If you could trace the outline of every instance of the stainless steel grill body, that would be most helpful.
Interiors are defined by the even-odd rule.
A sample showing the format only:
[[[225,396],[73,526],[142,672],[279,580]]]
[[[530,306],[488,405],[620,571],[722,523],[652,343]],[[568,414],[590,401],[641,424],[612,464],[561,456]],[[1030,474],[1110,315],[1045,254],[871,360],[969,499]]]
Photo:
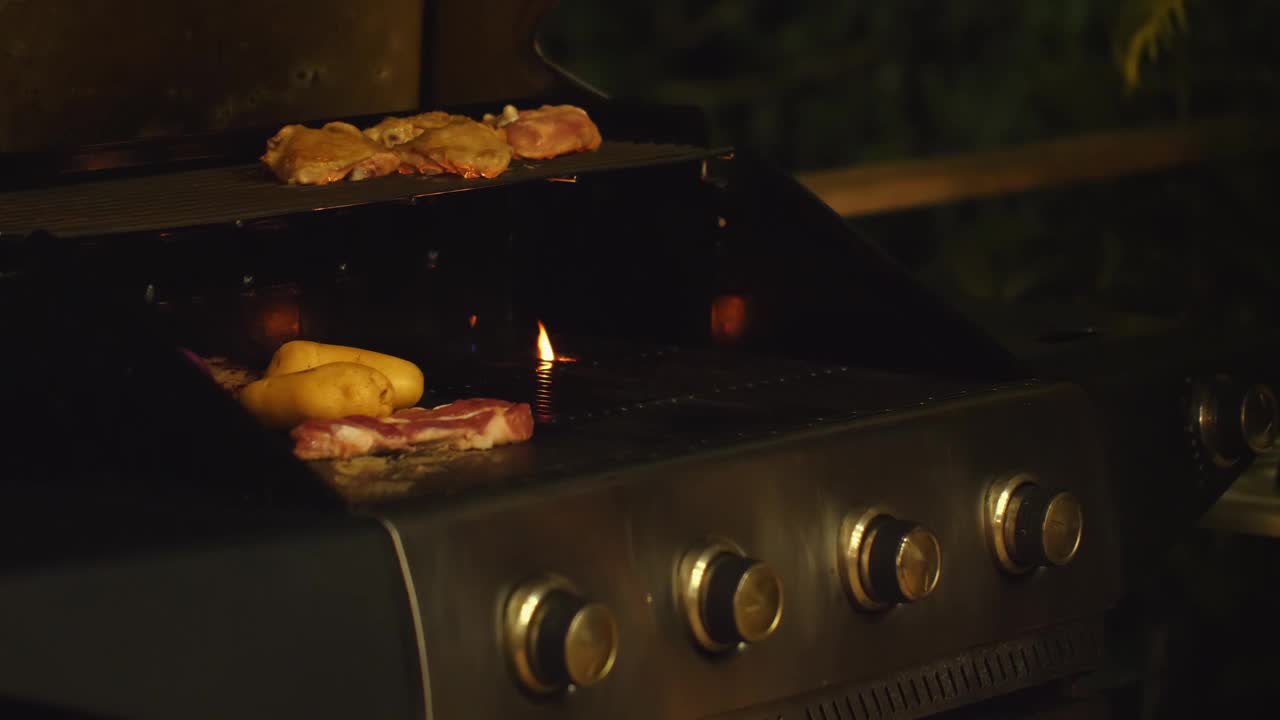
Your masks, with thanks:
[[[1087,401],[1069,386],[1026,385],[985,391],[857,421],[830,423],[737,447],[732,454],[697,453],[458,505],[440,513],[393,508],[377,514],[398,536],[420,614],[431,717],[699,718],[870,679],[1001,640],[1011,640],[1104,612],[1118,598],[1119,582],[1103,462]],[[561,573],[617,613],[620,639],[615,672],[596,686],[548,699],[534,699],[513,685],[499,642],[500,608],[514,584],[542,571]],[[674,566],[683,551],[709,536],[727,537],[776,569],[787,594],[783,619],[775,635],[742,651],[714,658],[696,649],[673,600]],[[943,576],[933,596],[874,614],[853,609],[836,568],[837,530],[846,511],[871,502],[932,528],[943,547]],[[986,536],[983,508],[988,484],[1009,473],[1026,471],[1076,494],[1084,505],[1086,530],[1078,557],[1069,565],[1014,578],[998,569]],[[1066,663],[1059,671],[1080,670],[1079,663]]]

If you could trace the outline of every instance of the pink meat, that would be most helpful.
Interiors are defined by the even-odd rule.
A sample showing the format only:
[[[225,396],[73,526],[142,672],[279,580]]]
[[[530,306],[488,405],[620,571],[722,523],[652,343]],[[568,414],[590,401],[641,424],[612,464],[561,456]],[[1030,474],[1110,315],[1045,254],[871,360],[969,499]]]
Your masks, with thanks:
[[[533,415],[528,405],[489,399],[466,399],[429,409],[414,407],[398,411],[387,417],[378,419],[364,416],[353,416],[332,420],[313,420],[302,423],[290,432],[295,442],[295,454],[303,459],[347,458],[381,451],[398,450],[423,443],[446,442],[456,449],[486,449],[496,446],[527,441],[533,434]]]

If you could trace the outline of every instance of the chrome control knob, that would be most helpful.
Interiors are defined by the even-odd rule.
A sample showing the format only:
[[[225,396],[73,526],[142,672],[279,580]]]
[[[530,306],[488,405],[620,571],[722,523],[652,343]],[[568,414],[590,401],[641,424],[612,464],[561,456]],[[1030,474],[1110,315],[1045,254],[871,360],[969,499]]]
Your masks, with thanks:
[[[1229,468],[1253,455],[1266,453],[1275,447],[1280,437],[1280,407],[1273,389],[1265,384],[1246,385],[1222,374],[1198,385],[1192,402],[1190,427],[1194,430],[1212,462],[1220,467]]]
[[[1241,405],[1241,424],[1246,443],[1250,450],[1256,454],[1263,454],[1273,449],[1280,438],[1280,405],[1274,392],[1268,385],[1259,384],[1251,387],[1245,393]]]
[[[928,596],[936,589],[941,573],[941,548],[937,537],[928,529],[917,523],[900,519],[874,508],[870,508],[849,514],[841,525],[837,550],[837,564],[846,589],[857,607],[868,610],[882,610],[894,604],[918,601]]]
[[[602,680],[612,671],[618,649],[618,630],[613,613],[604,605],[584,600],[569,581],[562,577],[548,574],[523,583],[509,596],[504,613],[504,643],[513,672],[522,686],[536,693],[549,693],[564,689],[570,684],[585,688]]]
[[[783,606],[783,590],[780,578],[769,565],[746,556],[740,548],[726,540],[716,540],[687,552],[682,558],[677,569],[677,602],[698,645],[707,650],[715,652],[726,650],[742,643],[758,643],[776,631],[781,619]]]
[[[994,484],[989,493],[987,505],[988,532],[995,557],[999,565],[1009,573],[1020,574],[1042,566],[1065,566],[1073,560],[1079,550],[1083,529],[1083,513],[1081,503],[1072,493],[1064,491],[1056,492],[1041,486],[1031,474],[1019,474]]]

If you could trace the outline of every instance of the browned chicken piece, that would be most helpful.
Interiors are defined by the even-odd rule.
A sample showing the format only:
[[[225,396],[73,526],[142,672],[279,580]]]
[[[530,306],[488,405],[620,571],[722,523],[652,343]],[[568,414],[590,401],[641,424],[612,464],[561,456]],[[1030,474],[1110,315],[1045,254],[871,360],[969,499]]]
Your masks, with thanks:
[[[335,182],[343,179],[360,180],[387,175],[395,171],[400,164],[398,156],[363,136],[359,129],[347,123],[331,122],[317,130],[300,125],[287,125],[268,141],[266,153],[259,159],[281,180],[290,184],[317,185]]]
[[[392,148],[399,156],[402,164],[400,172],[415,171],[426,174],[445,172],[460,175],[466,178],[494,178],[506,170],[512,158],[512,151],[505,141],[500,131],[466,117],[454,115],[449,117],[446,123],[438,127],[424,129],[415,139]]]
[[[364,130],[364,136],[388,148],[403,144],[415,139],[428,129],[440,128],[448,124],[452,116],[445,112],[435,111],[407,117],[387,117],[375,126]]]
[[[508,104],[500,116],[484,115],[485,123],[502,131],[516,158],[531,159],[548,159],[561,155],[575,152],[596,150],[603,141],[599,129],[583,109],[572,105],[544,106],[535,110],[519,110]]]

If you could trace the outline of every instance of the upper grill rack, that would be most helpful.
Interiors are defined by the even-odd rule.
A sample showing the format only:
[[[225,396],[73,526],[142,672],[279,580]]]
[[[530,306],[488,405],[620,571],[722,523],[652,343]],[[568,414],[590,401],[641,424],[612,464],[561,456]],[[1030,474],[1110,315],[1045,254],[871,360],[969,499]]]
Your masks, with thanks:
[[[713,149],[684,145],[607,141],[595,152],[575,154],[541,162],[513,161],[507,172],[495,179],[465,179],[450,175],[426,176],[400,175],[357,182],[341,182],[323,186],[288,186],[277,181],[259,164],[244,164],[136,177],[0,192],[0,234],[26,235],[40,230],[64,237],[75,237],[165,230],[247,221],[296,213],[397,201],[461,191],[599,172],[700,160],[726,153],[727,149]]]

